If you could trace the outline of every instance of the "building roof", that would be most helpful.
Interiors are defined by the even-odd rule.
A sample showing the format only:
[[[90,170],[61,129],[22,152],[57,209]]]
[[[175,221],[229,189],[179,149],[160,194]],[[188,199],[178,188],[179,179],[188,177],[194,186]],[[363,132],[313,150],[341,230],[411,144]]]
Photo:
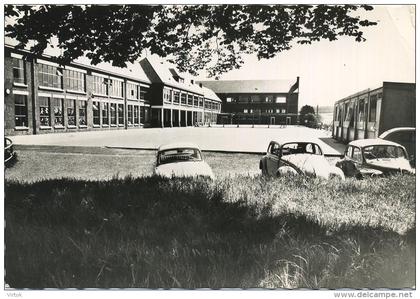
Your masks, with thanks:
[[[151,81],[154,82],[157,80],[166,85],[180,89],[200,94],[204,94],[202,88],[196,84],[190,81],[194,79],[186,74],[181,73],[171,64],[165,61],[154,55],[142,59],[140,62],[143,67],[145,67],[145,71]],[[184,79],[184,82],[182,83],[175,80],[174,76],[178,76]],[[149,68],[146,66],[150,66],[154,72],[154,74],[151,74]]]
[[[288,93],[293,84],[296,82],[296,79],[292,79],[288,80],[222,80],[200,81],[203,85],[211,89],[216,93]]]
[[[401,145],[397,143],[390,141],[378,138],[374,138],[376,139],[363,139],[355,140],[349,143],[349,145],[360,147],[363,147],[375,145],[386,145],[397,146],[401,147]]]
[[[203,86],[201,89],[203,90],[203,96],[207,99],[213,100],[215,101],[222,102],[220,98],[218,97],[214,91],[208,88]]]

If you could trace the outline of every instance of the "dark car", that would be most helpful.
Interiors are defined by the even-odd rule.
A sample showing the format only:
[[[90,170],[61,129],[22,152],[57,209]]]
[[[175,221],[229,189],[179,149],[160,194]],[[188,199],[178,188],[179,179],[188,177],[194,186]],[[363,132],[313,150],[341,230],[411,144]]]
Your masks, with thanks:
[[[315,176],[327,179],[336,177],[340,179],[345,179],[342,170],[330,164],[325,157],[319,145],[313,142],[292,140],[287,141],[283,140],[270,142],[265,156],[260,161],[260,168],[263,175],[272,176],[279,176],[291,174]]]
[[[416,131],[414,127],[398,127],[386,131],[381,134],[379,138],[386,140],[392,141],[404,146],[407,151],[409,160],[412,167],[415,167],[416,145]]]
[[[12,140],[6,137],[4,139],[4,161],[6,166],[10,165],[15,159],[16,157],[16,152],[14,151],[13,144]]]
[[[347,177],[361,177],[385,175],[399,173],[414,173],[414,169],[410,165],[406,149],[401,144],[377,138],[379,139],[364,139],[352,141],[347,146],[344,155],[344,159],[336,163],[336,166],[342,169],[344,173]]]

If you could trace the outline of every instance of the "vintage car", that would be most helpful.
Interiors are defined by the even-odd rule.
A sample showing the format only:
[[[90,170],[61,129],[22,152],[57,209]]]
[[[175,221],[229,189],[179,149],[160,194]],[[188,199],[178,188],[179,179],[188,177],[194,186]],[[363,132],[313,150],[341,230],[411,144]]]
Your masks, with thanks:
[[[415,146],[416,140],[416,131],[415,127],[398,127],[391,129],[384,132],[378,138],[395,142],[405,147],[406,151],[407,149],[408,158],[412,167],[415,167],[416,145]]]
[[[16,158],[16,153],[14,150],[13,144],[12,140],[6,137],[4,139],[4,162],[6,167],[12,165],[14,161]]]
[[[343,170],[346,177],[362,177],[384,175],[399,173],[415,173],[409,162],[406,150],[403,146],[397,143],[378,138],[376,139],[362,139],[353,141],[348,144],[345,151],[343,160],[337,162],[336,166]]]
[[[274,176],[281,176],[287,174],[294,174],[315,176],[328,179],[336,177],[340,179],[345,179],[342,170],[330,164],[323,154],[322,150],[318,144],[313,142],[299,141],[270,141],[266,154],[260,161],[260,168],[263,175]]]
[[[190,143],[174,143],[172,144],[163,145],[158,148],[156,164],[154,172],[155,175],[166,177],[191,177],[202,176],[214,179],[214,175],[212,170],[208,164],[203,159],[201,151],[197,145]]]

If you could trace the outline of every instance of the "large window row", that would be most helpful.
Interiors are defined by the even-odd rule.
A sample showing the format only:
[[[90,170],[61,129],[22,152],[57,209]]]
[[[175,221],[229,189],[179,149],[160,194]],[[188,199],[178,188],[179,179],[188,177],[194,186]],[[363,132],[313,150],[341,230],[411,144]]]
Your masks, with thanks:
[[[84,100],[76,100],[72,99],[54,98],[41,96],[38,98],[39,108],[39,118],[41,127],[65,127],[64,115],[66,112],[67,120],[67,127],[74,127],[78,125],[81,127],[86,127],[87,123],[87,102]],[[66,103],[66,108],[64,108],[64,103]],[[77,123],[76,118],[77,116],[78,122]]]
[[[124,126],[124,104],[120,103],[112,103],[96,101],[93,101],[92,105],[93,119],[93,125],[98,126],[102,125],[103,126]],[[149,122],[149,108],[147,107],[131,104],[127,104],[127,125],[129,126],[138,125]]]

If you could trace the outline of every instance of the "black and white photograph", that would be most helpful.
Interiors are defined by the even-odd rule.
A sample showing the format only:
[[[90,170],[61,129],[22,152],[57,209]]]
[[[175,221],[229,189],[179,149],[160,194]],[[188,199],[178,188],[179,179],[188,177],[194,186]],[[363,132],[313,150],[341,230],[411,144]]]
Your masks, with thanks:
[[[2,293],[7,297],[55,298],[61,296],[150,296],[155,295],[184,296],[272,296],[328,298],[414,298],[416,289],[416,4],[274,3],[176,3],[26,3],[3,4],[3,81],[4,187],[3,232],[4,280]]]

